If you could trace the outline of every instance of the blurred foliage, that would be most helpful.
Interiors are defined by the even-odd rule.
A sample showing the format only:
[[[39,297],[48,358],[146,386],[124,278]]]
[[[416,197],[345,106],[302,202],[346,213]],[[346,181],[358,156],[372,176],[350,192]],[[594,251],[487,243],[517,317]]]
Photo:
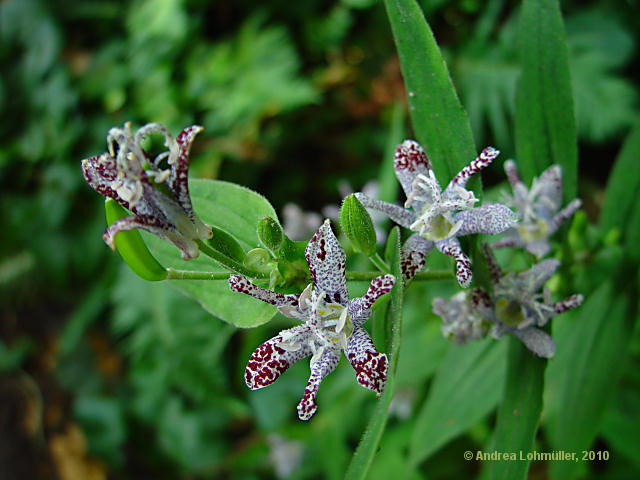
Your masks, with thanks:
[[[70,437],[87,446],[63,451],[79,458],[77,466],[95,458],[91,472],[118,478],[268,478],[290,471],[293,478],[342,478],[376,400],[356,386],[346,361],[324,382],[319,394],[320,411],[309,425],[297,421],[294,410],[309,372],[305,365],[296,365],[272,388],[249,393],[241,379],[246,360],[255,346],[291,323],[282,317],[252,330],[236,330],[205,312],[198,304],[167,286],[146,284],[125,269],[99,238],[105,225],[101,199],[84,184],[78,163],[83,158],[104,151],[107,128],[124,123],[164,122],[173,132],[195,122],[207,129],[194,145],[194,175],[235,181],[260,191],[279,212],[288,200],[317,211],[327,203],[339,204],[337,181],[344,178],[357,189],[377,175],[391,126],[403,137],[397,112],[405,97],[388,21],[380,1],[360,0],[289,2],[207,2],[203,0],[6,0],[0,3],[0,190],[0,299],[0,365],[3,407],[30,422],[2,423],[1,452],[15,452],[11,465],[0,464],[0,472],[30,472],[21,478],[55,470],[60,478],[70,478],[59,462],[59,442]],[[637,112],[639,21],[631,1],[563,2],[581,153],[580,189],[592,221],[603,203],[605,174]],[[402,347],[388,425],[370,477],[437,478],[459,478],[478,475],[480,464],[461,461],[461,452],[490,444],[494,413],[483,391],[465,385],[466,401],[477,413],[455,434],[438,432],[442,446],[417,466],[405,462],[419,418],[434,416],[432,404],[449,400],[430,396],[431,386],[461,380],[447,374],[450,347],[440,334],[438,320],[424,309],[434,296],[447,296],[456,291],[449,283],[414,284],[405,298]],[[508,155],[513,154],[514,91],[518,70],[515,36],[518,1],[424,0],[419,1],[444,51],[478,145],[493,143]],[[638,445],[640,336],[636,325],[619,381],[614,388],[594,445],[611,451],[612,461],[583,467],[584,478],[638,477],[640,469],[634,447]],[[594,291],[598,278],[593,271],[632,276],[634,266],[620,267],[621,247],[615,233],[602,232],[576,218],[572,256],[578,264],[568,272],[573,285],[555,285],[558,295],[574,287]],[[540,436],[537,451],[551,451],[546,434]],[[546,475],[548,464],[534,464],[532,475]],[[353,267],[366,265],[364,259],[349,253]],[[434,257],[431,269],[446,268],[449,264]]]

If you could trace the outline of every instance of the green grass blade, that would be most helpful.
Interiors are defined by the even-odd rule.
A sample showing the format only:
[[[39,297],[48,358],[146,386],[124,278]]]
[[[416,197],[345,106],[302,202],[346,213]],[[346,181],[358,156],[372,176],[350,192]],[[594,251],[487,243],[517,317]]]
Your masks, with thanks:
[[[522,70],[518,82],[516,96],[515,134],[518,167],[525,183],[529,183],[534,176],[538,175],[547,167],[553,164],[561,165],[563,170],[565,202],[575,197],[577,180],[577,138],[570,76],[568,62],[568,52],[562,18],[557,0],[524,0],[520,18],[518,44]]]
[[[409,452],[409,461],[414,466],[418,465],[445,444],[475,424],[495,408],[500,398],[505,376],[505,352],[506,342],[487,339],[482,341],[475,341],[463,346],[451,344],[437,372],[428,396],[417,418],[412,436]]]
[[[502,402],[498,410],[494,447],[495,451],[523,452],[525,454],[531,450],[532,445],[539,422],[542,405],[542,395],[544,387],[544,376],[547,360],[534,356],[516,337],[510,337],[507,355],[507,368]],[[489,478],[511,480],[526,479],[529,461],[517,461],[491,462],[491,474]]]
[[[460,103],[440,50],[419,6],[415,0],[385,0],[385,5],[392,29],[408,94],[409,110],[415,134],[430,158],[437,175],[441,182],[446,184],[455,174],[475,158],[476,154],[472,133],[468,117]],[[480,189],[480,182],[476,179],[469,185],[475,189]]]
[[[372,463],[379,445],[386,425],[388,414],[388,409],[393,396],[395,385],[395,374],[398,361],[401,335],[401,328],[403,293],[402,279],[400,263],[400,233],[397,226],[390,233],[387,246],[387,257],[392,273],[396,278],[396,283],[391,293],[391,304],[387,312],[388,318],[392,324],[391,349],[389,357],[390,367],[384,392],[377,403],[373,414],[358,445],[345,476],[347,480],[365,479]]]

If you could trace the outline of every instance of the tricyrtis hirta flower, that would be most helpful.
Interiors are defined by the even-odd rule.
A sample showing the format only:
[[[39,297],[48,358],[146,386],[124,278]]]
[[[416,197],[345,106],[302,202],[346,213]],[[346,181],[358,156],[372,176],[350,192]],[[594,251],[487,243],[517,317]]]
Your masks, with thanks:
[[[312,282],[301,294],[281,294],[257,287],[241,276],[231,274],[229,281],[231,290],[249,295],[276,306],[281,313],[304,323],[289,329],[281,331],[278,335],[259,346],[250,357],[245,372],[245,381],[250,389],[255,390],[271,384],[294,363],[303,358],[311,356],[310,364],[311,374],[302,399],[297,408],[300,419],[307,420],[318,410],[315,398],[321,380],[336,368],[343,350],[354,370],[359,384],[379,394],[384,389],[388,368],[388,360],[386,355],[377,351],[369,335],[362,326],[370,316],[371,307],[377,298],[391,290],[396,279],[391,275],[384,275],[373,279],[364,297],[349,300],[345,274],[345,254],[326,220],[310,241],[305,251]]]
[[[490,147],[485,148],[479,156],[457,174],[443,191],[435,176],[425,152],[416,141],[407,140],[397,147],[394,160],[395,172],[406,194],[405,208],[392,204],[370,198],[360,192],[357,197],[365,207],[376,209],[385,213],[395,222],[415,232],[402,249],[403,274],[406,280],[412,278],[424,265],[424,259],[434,246],[443,253],[452,257],[456,260],[457,278],[461,286],[468,287],[471,281],[471,267],[469,259],[462,251],[457,237],[475,233],[496,234],[507,230],[516,220],[514,213],[506,206],[498,204],[489,204],[478,207],[473,207],[478,201],[473,192],[465,188],[470,177],[490,164],[500,152]]]
[[[490,323],[474,309],[469,296],[468,291],[460,291],[450,299],[446,300],[442,298],[434,298],[433,303],[433,312],[441,317],[443,322],[441,328],[444,337],[458,344],[465,344],[472,340],[486,337],[489,329]]]
[[[484,248],[493,283],[493,295],[480,288],[473,289],[470,294],[459,301],[454,297],[450,302],[439,299],[434,300],[434,312],[440,315],[446,323],[451,323],[451,318],[455,317],[459,325],[474,324],[479,316],[493,324],[490,333],[497,339],[505,333],[509,333],[517,337],[536,355],[550,359],[555,354],[555,345],[551,337],[544,331],[538,328],[544,326],[550,318],[581,305],[584,296],[577,294],[557,302],[551,302],[549,289],[544,289],[542,294],[538,292],[554,273],[559,265],[558,260],[550,259],[538,263],[528,270],[518,274],[513,273],[503,274],[490,249]]]
[[[129,122],[122,128],[111,128],[107,136],[108,152],[82,160],[83,175],[91,187],[104,196],[112,198],[132,212],[132,216],[118,220],[108,227],[103,236],[106,243],[115,250],[114,239],[118,232],[141,228],[179,247],[183,259],[196,258],[199,252],[195,240],[211,238],[211,228],[200,220],[193,211],[188,185],[189,152],[194,138],[203,128],[199,126],[187,127],[174,139],[164,126],[156,123],[147,124],[134,133]],[[151,159],[142,146],[143,139],[154,133],[162,134],[168,150]]]
[[[539,258],[547,254],[550,249],[548,238],[557,231],[561,224],[571,217],[581,205],[581,200],[577,199],[572,200],[564,209],[560,210],[563,195],[562,178],[562,171],[560,165],[554,165],[546,169],[538,178],[534,178],[531,189],[527,189],[519,177],[515,161],[509,160],[504,163],[504,168],[513,191],[513,196],[507,196],[507,202],[516,209],[520,221],[512,228],[507,231],[507,237],[492,244],[492,248],[509,247],[524,247]]]

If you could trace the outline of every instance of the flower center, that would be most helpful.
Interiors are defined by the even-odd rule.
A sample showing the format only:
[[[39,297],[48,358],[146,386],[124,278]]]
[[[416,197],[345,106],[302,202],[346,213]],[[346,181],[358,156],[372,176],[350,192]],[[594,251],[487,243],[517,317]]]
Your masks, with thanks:
[[[517,327],[524,319],[524,315],[521,306],[518,302],[504,298],[499,298],[496,303],[495,308],[496,317],[503,323],[508,326]]]
[[[338,303],[322,303],[316,310],[320,320],[318,326],[324,338],[330,342],[342,345],[346,348],[346,342],[353,332],[354,328],[347,309]]]
[[[542,239],[547,237],[548,231],[548,227],[546,222],[538,218],[532,218],[531,220],[522,224],[518,227],[518,231],[523,241],[527,243]]]
[[[473,193],[457,185],[446,188],[444,195],[431,169],[428,176],[420,174],[414,179],[411,192],[405,204],[406,208],[410,206],[420,210],[418,218],[411,224],[410,229],[428,240],[437,241],[454,235],[462,225],[462,222],[454,223],[453,216],[457,211],[470,209],[478,200]]]

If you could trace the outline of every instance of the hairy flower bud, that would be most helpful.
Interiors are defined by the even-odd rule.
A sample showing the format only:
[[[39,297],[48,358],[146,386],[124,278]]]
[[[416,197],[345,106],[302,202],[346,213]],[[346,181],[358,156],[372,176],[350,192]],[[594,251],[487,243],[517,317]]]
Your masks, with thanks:
[[[278,251],[282,245],[284,238],[283,230],[277,221],[270,217],[264,217],[258,222],[256,232],[262,244],[269,250],[274,253]]]
[[[370,215],[353,193],[345,198],[340,213],[340,220],[343,231],[352,244],[355,250],[363,253],[368,256],[374,255],[376,251],[376,236],[374,227]]]

